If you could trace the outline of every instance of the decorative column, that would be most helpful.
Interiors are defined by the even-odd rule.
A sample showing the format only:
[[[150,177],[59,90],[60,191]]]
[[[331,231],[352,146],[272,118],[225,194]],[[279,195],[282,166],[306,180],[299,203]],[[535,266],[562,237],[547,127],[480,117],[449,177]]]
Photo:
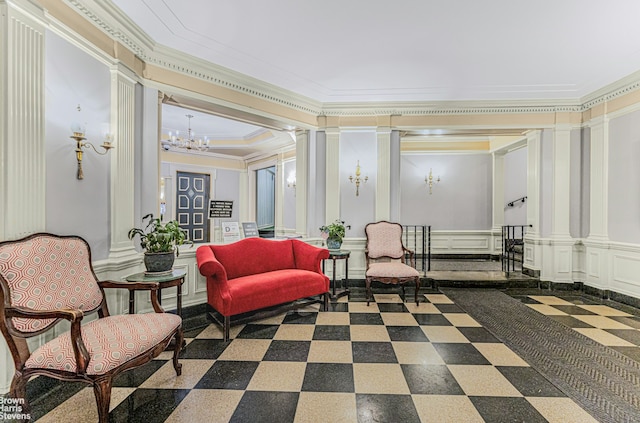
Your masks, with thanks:
[[[573,246],[574,242],[570,234],[570,139],[571,127],[566,124],[558,124],[554,132],[553,143],[553,169],[551,234],[553,253],[553,282],[562,283],[573,283],[572,268]]]
[[[391,212],[390,198],[391,174],[391,131],[389,127],[378,127],[376,132],[377,140],[377,171],[375,193],[375,221],[385,220],[389,221]]]
[[[540,213],[541,153],[541,130],[536,130],[527,132],[527,220],[526,222],[529,227],[525,236],[524,257],[524,267],[534,275],[539,276],[541,269]]]
[[[326,195],[326,202],[325,223],[330,223],[340,218],[340,158],[339,149],[340,132],[338,128],[326,128]]]
[[[505,184],[504,177],[504,167],[505,151],[497,151],[492,153],[492,174],[493,185],[492,190],[493,194],[492,203],[492,254],[500,254],[502,247],[502,227],[504,224],[504,207],[505,203],[504,196],[504,188]]]
[[[274,185],[275,191],[275,212],[274,221],[275,225],[274,230],[275,235],[279,236],[284,234],[284,211],[283,211],[285,183],[283,154],[279,153],[277,156],[276,168]]]
[[[390,170],[390,220],[394,222],[400,222],[401,210],[401,143],[400,132],[394,129],[391,133]]]
[[[119,64],[111,67],[111,130],[115,136],[116,148],[112,150],[111,155],[110,188],[111,232],[110,260],[120,261],[137,255],[132,243],[127,236],[129,229],[135,226],[134,217],[134,193],[135,141],[134,137],[135,121],[135,88],[136,82],[128,70]]]
[[[608,227],[608,196],[609,132],[609,118],[606,113],[606,103],[600,111],[602,115],[590,119],[589,126],[591,131],[590,138],[590,187],[589,234],[584,243],[586,247],[586,284],[604,291],[609,287],[608,269],[609,257],[608,246],[609,242]]]
[[[309,161],[309,131],[297,131],[295,135],[296,137],[296,223],[296,235],[307,236],[307,212]]]
[[[12,3],[0,2],[0,88],[3,98],[0,104],[0,188],[0,240],[16,239],[38,231],[45,231],[45,201],[46,155],[44,133],[44,109],[45,105],[44,74],[45,29],[41,21],[44,13],[31,3],[23,2],[22,9],[16,9]],[[0,394],[8,392],[14,367],[12,358],[5,342],[0,340]]]

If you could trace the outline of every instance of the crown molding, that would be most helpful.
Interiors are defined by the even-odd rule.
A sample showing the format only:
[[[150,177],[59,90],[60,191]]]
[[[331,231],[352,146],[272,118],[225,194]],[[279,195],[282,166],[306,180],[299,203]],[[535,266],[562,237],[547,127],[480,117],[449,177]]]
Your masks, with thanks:
[[[593,107],[640,89],[640,71],[604,87],[582,98],[570,100],[564,99],[530,100],[438,102],[323,103],[282,88],[158,44],[109,0],[62,0],[105,33],[128,48],[144,62],[187,75],[226,88],[312,115],[345,117],[356,116],[401,115],[407,116],[434,115],[513,114],[558,113],[581,113]]]

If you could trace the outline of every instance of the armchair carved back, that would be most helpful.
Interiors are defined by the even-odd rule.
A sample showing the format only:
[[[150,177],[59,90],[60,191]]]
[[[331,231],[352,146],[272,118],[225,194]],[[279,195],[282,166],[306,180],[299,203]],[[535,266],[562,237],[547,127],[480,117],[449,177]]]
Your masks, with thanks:
[[[98,287],[97,278],[92,268],[90,248],[85,240],[76,236],[59,236],[43,233],[37,233],[20,240],[0,242],[0,284],[3,315],[5,307],[22,307],[42,311],[65,309],[81,310],[86,313],[97,310],[103,303],[103,291]],[[35,319],[17,318],[5,319],[2,315],[4,321],[11,330],[19,332],[28,337],[44,332],[56,323],[58,319]]]
[[[402,226],[397,223],[393,223],[384,221],[374,223],[370,223],[365,226],[365,232],[367,240],[366,245],[366,253],[367,259],[373,259],[373,260],[385,258],[392,259],[404,259],[404,247],[402,243]]]

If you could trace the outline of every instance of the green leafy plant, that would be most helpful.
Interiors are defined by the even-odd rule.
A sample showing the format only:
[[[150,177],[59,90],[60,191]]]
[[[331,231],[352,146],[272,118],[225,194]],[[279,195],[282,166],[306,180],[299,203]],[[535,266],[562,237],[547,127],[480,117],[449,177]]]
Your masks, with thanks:
[[[148,214],[142,218],[142,222],[149,221],[144,229],[140,228],[133,228],[128,232],[128,236],[132,241],[135,236],[140,236],[140,244],[143,250],[150,253],[158,253],[175,251],[178,257],[180,251],[175,247],[185,244],[193,245],[193,241],[187,239],[186,233],[182,230],[176,220],[169,221],[163,224],[159,218],[154,218],[154,214]]]
[[[328,225],[324,225],[319,228],[323,235],[329,238],[337,238],[341,241],[344,237],[347,229],[351,229],[350,225],[345,226],[345,222],[338,219],[337,218],[334,222]]]

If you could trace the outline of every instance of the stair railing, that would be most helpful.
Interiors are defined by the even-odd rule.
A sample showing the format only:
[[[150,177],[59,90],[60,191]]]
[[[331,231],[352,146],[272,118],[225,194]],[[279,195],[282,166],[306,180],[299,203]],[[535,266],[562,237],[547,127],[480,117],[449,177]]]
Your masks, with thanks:
[[[502,227],[502,255],[501,253],[502,270],[508,278],[510,272],[516,272],[516,262],[520,262],[520,273],[523,269],[524,239],[525,232],[532,225],[506,225]]]
[[[405,247],[415,252],[416,262],[416,269],[426,272],[431,270],[431,225],[402,225],[403,229],[404,243]]]

